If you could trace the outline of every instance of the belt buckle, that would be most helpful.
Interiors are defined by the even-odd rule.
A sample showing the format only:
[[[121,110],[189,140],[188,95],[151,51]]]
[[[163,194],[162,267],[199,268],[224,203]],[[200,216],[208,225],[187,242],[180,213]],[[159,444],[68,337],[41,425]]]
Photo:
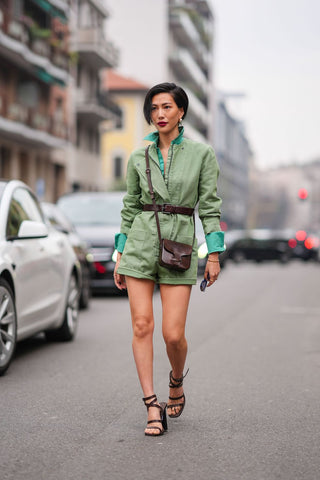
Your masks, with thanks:
[[[169,205],[171,204],[163,203],[165,204],[162,204],[161,212],[165,214],[169,214],[172,212],[166,211],[165,212],[165,208]]]

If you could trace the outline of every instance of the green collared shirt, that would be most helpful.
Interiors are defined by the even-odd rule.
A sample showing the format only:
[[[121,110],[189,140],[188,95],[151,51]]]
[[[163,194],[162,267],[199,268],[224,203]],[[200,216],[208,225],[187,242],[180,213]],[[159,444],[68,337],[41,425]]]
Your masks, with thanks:
[[[145,140],[154,142],[156,147],[158,156],[159,164],[163,177],[165,173],[164,170],[164,162],[162,154],[160,149],[158,145],[159,143],[159,133],[160,132],[156,131],[147,135],[144,139]],[[180,126],[182,127],[179,127],[179,134],[171,143],[171,145],[174,144],[178,145],[183,141],[184,127]]]

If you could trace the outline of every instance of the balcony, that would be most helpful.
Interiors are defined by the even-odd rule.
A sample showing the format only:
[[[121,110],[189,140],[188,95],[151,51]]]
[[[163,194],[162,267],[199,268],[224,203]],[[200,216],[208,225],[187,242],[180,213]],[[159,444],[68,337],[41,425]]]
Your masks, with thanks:
[[[121,115],[121,111],[117,105],[109,99],[105,97],[100,94],[92,95],[86,95],[80,88],[77,91],[76,101],[77,115],[81,118],[84,123],[91,124],[98,124],[103,121],[117,119]]]
[[[207,129],[209,121],[209,116],[208,111],[204,104],[188,89],[186,88],[189,99],[188,118],[193,119],[192,123],[201,129]]]
[[[60,120],[57,120],[54,115],[49,115],[38,110],[29,108],[21,104],[16,101],[10,102],[6,97],[4,88],[0,93],[0,133],[4,134],[9,139],[16,141],[23,141],[31,144],[44,146],[50,148],[59,148],[64,147],[69,139],[69,131],[68,124]]]
[[[79,28],[74,34],[71,44],[71,50],[79,53],[80,57],[86,65],[96,69],[107,68],[114,68],[118,63],[119,54],[118,49],[115,48],[112,43],[107,41],[99,30],[91,28]]]
[[[178,78],[186,84],[190,85],[190,89],[197,93],[200,96],[206,98],[208,94],[208,80],[202,71],[192,57],[189,52],[185,49],[175,49],[170,55],[169,59],[170,65],[172,69],[176,74]]]
[[[188,49],[192,54],[200,65],[202,69],[206,70],[208,62],[208,52],[202,40],[198,31],[187,12],[181,11],[178,13],[170,13],[170,28],[174,37],[177,41],[179,45]]]
[[[39,28],[31,30],[32,23],[32,19],[24,16],[19,19],[14,17],[9,11],[2,6],[0,9],[0,48],[4,56],[14,63],[29,70],[30,64],[43,70],[47,71],[50,76],[56,79],[61,83],[68,83],[69,79],[68,71],[69,67],[69,60],[66,42],[57,40],[54,31]]]

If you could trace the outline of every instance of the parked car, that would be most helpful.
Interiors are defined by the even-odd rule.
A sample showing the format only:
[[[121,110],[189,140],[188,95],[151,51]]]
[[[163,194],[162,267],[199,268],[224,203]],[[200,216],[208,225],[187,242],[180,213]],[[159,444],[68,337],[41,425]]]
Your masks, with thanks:
[[[259,262],[271,260],[277,260],[282,263],[287,263],[292,257],[292,252],[288,243],[289,237],[289,232],[268,229],[252,229],[248,230],[238,231],[238,238],[236,238],[228,248],[228,257],[237,263],[246,260],[253,260],[259,263]]]
[[[14,355],[16,342],[44,331],[48,339],[72,340],[76,333],[78,318],[81,275],[77,258],[66,236],[47,224],[37,199],[28,186],[19,181],[0,181],[0,376],[6,371]]]
[[[86,309],[89,305],[91,295],[90,278],[92,265],[91,265],[89,253],[86,242],[80,237],[73,225],[57,205],[47,202],[42,202],[41,206],[47,219],[50,221],[51,225],[59,231],[65,233],[68,237],[77,257],[81,267],[81,283],[80,308]]]
[[[120,231],[122,200],[125,192],[76,192],[61,196],[57,203],[59,207],[74,225],[80,237],[86,241],[92,262],[91,277],[90,283],[93,293],[103,292],[118,292],[114,283],[113,274],[116,258],[114,239],[115,233]]]

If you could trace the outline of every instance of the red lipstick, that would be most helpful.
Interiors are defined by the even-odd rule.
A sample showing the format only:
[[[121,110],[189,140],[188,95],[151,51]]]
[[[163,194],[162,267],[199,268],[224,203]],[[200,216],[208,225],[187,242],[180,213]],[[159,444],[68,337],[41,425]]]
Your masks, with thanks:
[[[158,122],[158,124],[161,128],[162,127],[167,125],[167,122]]]

